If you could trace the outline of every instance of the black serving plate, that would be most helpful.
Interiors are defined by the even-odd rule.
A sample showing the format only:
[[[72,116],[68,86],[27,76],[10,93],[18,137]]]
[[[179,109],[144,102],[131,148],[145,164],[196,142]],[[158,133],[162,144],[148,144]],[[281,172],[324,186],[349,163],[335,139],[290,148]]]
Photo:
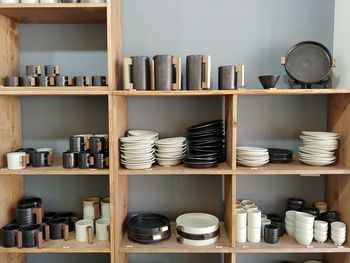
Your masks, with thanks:
[[[184,160],[184,163],[186,167],[193,168],[211,168],[216,166],[217,165],[217,161],[207,162],[193,162]]]
[[[128,238],[133,241],[138,243],[147,244],[153,244],[161,242],[169,238],[171,234],[170,228],[168,231],[163,232],[159,234],[154,235],[142,234],[137,234],[130,231],[128,231]]]
[[[135,214],[128,218],[127,223],[128,233],[132,233],[138,235],[155,235],[160,234],[167,231],[170,231],[170,222],[168,218],[162,215],[158,214]]]
[[[223,127],[223,121],[221,120],[212,120],[214,121],[210,121],[202,123],[192,126],[187,129],[189,133],[190,132],[194,132],[209,129],[214,129],[219,127]]]

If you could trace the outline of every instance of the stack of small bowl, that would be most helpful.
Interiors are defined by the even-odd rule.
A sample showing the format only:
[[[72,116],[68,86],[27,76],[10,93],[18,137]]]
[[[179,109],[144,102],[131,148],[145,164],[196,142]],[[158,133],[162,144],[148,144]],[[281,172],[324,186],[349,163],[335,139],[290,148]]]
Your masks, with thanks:
[[[177,240],[179,243],[191,246],[205,246],[210,245],[217,242],[220,236],[220,232],[219,219],[213,215],[202,213],[188,213],[177,217],[176,222]]]
[[[331,224],[331,238],[334,243],[336,246],[340,246],[345,242],[346,238],[346,226],[344,223],[340,222],[334,222],[332,223]]]
[[[310,245],[313,239],[313,234],[314,216],[307,213],[301,212],[296,212],[295,231],[295,238],[298,243],[306,246]]]
[[[124,164],[127,169],[146,169],[150,168],[155,161],[155,157],[154,154],[155,150],[154,148],[155,142],[158,138],[159,133],[158,132],[139,130],[132,130],[128,132],[129,137],[120,138],[121,146],[120,145],[121,157],[121,163]]]
[[[331,224],[334,222],[339,221],[340,217],[338,212],[336,211],[327,211],[320,214],[320,219],[327,222],[328,224],[328,237],[332,236],[331,235]]]
[[[295,227],[296,211],[292,210],[287,210],[285,214],[285,229],[288,235],[292,237],[295,237]]]
[[[287,210],[302,211],[304,207],[305,201],[303,199],[297,198],[289,198],[287,202]]]
[[[300,137],[303,141],[304,146],[299,148],[300,159],[303,163],[314,166],[323,166],[333,164],[336,160],[335,151],[338,147],[338,142],[339,136],[337,133],[327,132],[319,132],[303,131]]]
[[[314,223],[314,239],[318,242],[323,243],[327,240],[328,234],[328,223],[324,221],[319,220],[315,220]]]
[[[185,137],[171,137],[173,138],[169,138],[161,139],[155,142],[156,148],[156,152],[155,154],[157,162],[159,165],[168,167],[177,165],[181,163],[182,163],[184,157],[186,152],[186,148],[187,146]]]
[[[268,163],[269,161],[269,156],[268,149],[264,148],[256,147],[237,147],[237,162],[242,165],[250,167],[257,167],[262,166]]]

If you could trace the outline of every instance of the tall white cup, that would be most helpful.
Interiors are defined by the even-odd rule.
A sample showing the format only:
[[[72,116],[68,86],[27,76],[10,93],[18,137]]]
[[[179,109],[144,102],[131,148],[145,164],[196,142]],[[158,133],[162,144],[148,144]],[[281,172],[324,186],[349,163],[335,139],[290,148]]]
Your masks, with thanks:
[[[109,240],[110,233],[109,229],[110,225],[110,219],[100,219],[96,221],[96,240]]]
[[[106,197],[101,200],[101,218],[110,218],[110,198],[108,197]]]
[[[76,240],[79,242],[86,242],[93,243],[94,224],[93,220],[85,219],[84,220],[80,220],[76,222],[75,226],[76,236]]]

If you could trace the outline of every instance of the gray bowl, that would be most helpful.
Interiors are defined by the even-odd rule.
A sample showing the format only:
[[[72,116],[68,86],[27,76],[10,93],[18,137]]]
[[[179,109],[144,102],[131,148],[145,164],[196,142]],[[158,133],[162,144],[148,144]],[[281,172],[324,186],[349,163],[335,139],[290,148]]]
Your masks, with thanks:
[[[263,75],[265,76],[260,76],[258,77],[264,89],[271,89],[275,87],[280,77],[279,75]]]

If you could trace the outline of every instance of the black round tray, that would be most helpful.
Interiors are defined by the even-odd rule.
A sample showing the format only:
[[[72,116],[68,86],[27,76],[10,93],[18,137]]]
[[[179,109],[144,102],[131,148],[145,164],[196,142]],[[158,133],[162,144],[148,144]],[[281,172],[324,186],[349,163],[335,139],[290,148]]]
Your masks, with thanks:
[[[169,230],[161,233],[159,234],[150,235],[146,234],[137,234],[130,231],[128,231],[128,238],[133,241],[138,243],[147,244],[153,244],[158,243],[165,240],[169,238],[171,234],[170,227]]]
[[[220,232],[220,229],[219,229],[214,232],[206,234],[189,234],[178,229],[176,229],[178,235],[183,238],[191,240],[206,240],[214,238],[218,236],[219,236]]]
[[[127,223],[128,233],[132,232],[133,233],[139,235],[151,235],[160,234],[167,231],[170,231],[170,222],[168,218],[162,215],[158,214],[134,214],[128,218]]]

